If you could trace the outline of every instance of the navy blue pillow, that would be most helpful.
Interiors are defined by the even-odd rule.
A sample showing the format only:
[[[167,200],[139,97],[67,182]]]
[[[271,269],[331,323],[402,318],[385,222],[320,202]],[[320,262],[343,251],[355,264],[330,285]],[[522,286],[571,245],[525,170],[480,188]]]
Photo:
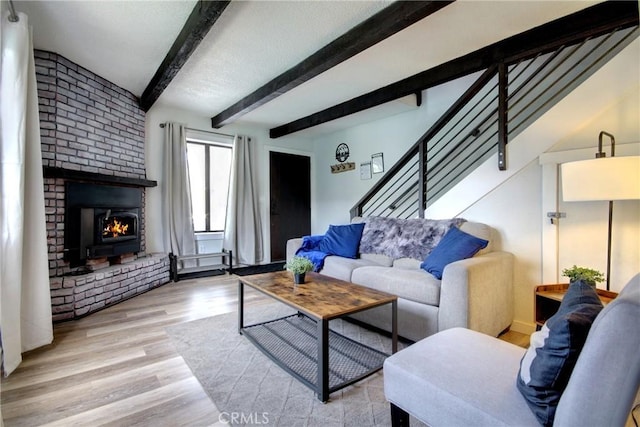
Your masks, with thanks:
[[[358,254],[358,250],[365,223],[358,223],[347,225],[331,225],[319,245],[319,251],[332,255],[336,255],[348,258],[356,258]]]
[[[427,256],[420,266],[420,267],[433,275],[438,279],[442,279],[443,270],[449,263],[472,257],[480,250],[486,247],[489,242],[464,232],[456,227],[452,227],[443,237],[436,247]]]
[[[593,322],[603,307],[595,289],[580,280],[571,284],[561,303],[557,313],[548,320],[539,331],[531,335],[531,344],[521,361],[516,385],[529,406],[542,425],[552,426],[557,406],[581,351]]]

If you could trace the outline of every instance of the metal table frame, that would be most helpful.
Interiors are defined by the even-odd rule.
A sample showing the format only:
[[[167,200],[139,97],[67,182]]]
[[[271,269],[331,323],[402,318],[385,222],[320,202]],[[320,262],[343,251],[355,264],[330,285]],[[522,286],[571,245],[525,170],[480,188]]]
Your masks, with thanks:
[[[330,319],[320,319],[298,307],[299,314],[304,315],[316,322],[317,361],[318,365],[316,382],[313,384],[303,378],[292,370],[265,348],[249,336],[245,334],[258,348],[280,366],[306,385],[315,391],[317,396],[320,401],[324,402],[328,401],[330,393],[354,383],[375,372],[381,369],[382,365],[361,376],[351,379],[337,386],[329,387],[329,369],[330,365],[329,354],[329,337],[330,333],[340,335],[333,331],[330,331],[329,324]],[[244,325],[244,288],[245,284],[241,278],[238,285],[238,333],[242,334],[245,329],[261,325],[268,322],[247,326]],[[397,343],[398,339],[397,326],[397,299],[390,302],[383,302],[377,306],[391,304],[392,316],[392,353],[397,352]],[[353,311],[336,317],[337,318],[369,309],[374,307],[366,307],[368,308]],[[374,350],[367,346],[349,339],[364,348]],[[254,289],[261,291],[260,289],[247,284]],[[283,303],[287,305],[286,301],[275,299]]]

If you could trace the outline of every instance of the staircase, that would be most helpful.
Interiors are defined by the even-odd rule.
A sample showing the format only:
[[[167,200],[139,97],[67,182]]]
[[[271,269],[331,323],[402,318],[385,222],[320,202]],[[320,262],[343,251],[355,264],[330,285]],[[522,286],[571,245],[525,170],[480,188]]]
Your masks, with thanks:
[[[551,51],[541,49],[518,58],[506,59],[491,66],[483,72],[467,90],[445,113],[377,183],[351,210],[351,216],[381,216],[401,218],[423,217],[425,209],[462,180],[478,166],[497,153],[498,167],[502,170],[506,169],[506,145],[598,70],[639,36],[640,30],[636,22],[632,27],[616,28],[595,37],[589,35],[556,48]]]

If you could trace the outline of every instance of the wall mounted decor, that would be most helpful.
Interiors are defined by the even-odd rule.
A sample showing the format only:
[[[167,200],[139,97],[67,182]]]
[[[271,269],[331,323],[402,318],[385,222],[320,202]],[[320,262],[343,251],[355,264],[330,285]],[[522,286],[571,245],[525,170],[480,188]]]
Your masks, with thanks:
[[[348,158],[350,154],[348,145],[345,143],[341,143],[337,146],[335,156],[337,161],[342,163],[346,161]]]
[[[372,172],[375,173],[380,173],[384,172],[384,166],[383,153],[376,153],[371,156],[371,162]]]
[[[372,178],[372,174],[371,169],[372,165],[371,162],[360,163],[360,179],[363,180],[367,180]]]
[[[348,163],[343,163],[332,165],[330,166],[331,170],[331,173],[339,173],[348,171],[353,170],[355,170],[355,163],[353,162],[346,162]]]

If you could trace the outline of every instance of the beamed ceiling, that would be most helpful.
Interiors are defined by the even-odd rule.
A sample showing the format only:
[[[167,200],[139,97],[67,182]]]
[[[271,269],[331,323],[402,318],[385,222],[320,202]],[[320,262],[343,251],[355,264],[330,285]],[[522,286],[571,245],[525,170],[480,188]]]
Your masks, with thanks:
[[[35,48],[58,53],[135,94],[146,111],[157,106],[186,110],[211,119],[212,127],[222,127],[230,123],[268,128],[272,138],[290,134],[317,135],[416,108],[423,90],[454,78],[486,68],[489,63],[517,58],[543,46],[566,42],[587,32],[597,33],[602,27],[638,19],[638,2],[550,1],[420,1],[399,2],[377,1],[243,1],[220,2],[195,1],[14,1],[17,10],[27,14],[33,27]]]

